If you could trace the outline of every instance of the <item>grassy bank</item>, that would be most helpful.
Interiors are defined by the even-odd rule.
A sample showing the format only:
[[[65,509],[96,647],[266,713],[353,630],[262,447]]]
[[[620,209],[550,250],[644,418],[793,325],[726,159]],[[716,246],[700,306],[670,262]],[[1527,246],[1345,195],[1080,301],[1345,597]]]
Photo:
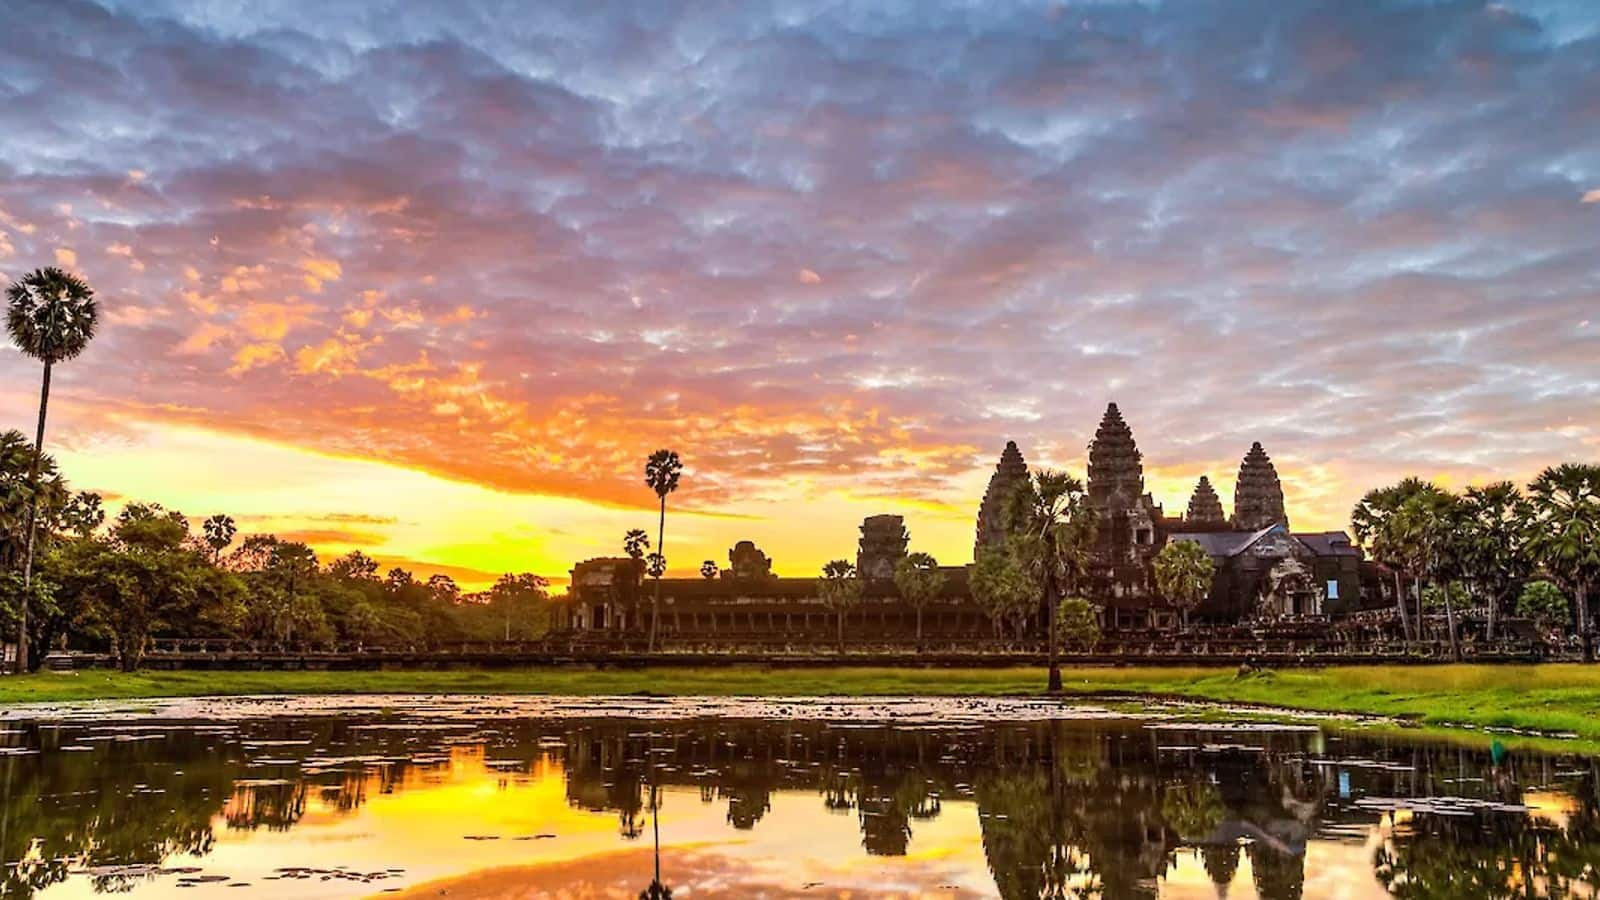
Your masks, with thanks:
[[[645,693],[664,695],[996,695],[1041,693],[1045,675],[1041,669],[958,670],[843,668],[795,669],[729,668],[664,668],[645,670],[538,669],[503,671],[267,672],[150,672],[130,675],[103,671],[0,678],[0,704],[151,697],[288,693],[536,693],[582,695]],[[1066,671],[1066,688],[1072,694],[1135,693],[1409,718],[1424,724],[1523,729],[1574,735],[1591,744],[1600,743],[1600,665],[1486,666],[1458,665],[1423,667],[1354,667],[1266,672],[1240,678],[1232,668],[1079,668]]]

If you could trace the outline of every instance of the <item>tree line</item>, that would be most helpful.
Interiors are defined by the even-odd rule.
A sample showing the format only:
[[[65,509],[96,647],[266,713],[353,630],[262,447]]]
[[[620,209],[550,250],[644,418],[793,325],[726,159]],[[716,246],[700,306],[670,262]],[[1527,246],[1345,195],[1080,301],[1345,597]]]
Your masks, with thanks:
[[[1456,493],[1416,477],[1368,492],[1352,511],[1352,527],[1369,556],[1389,569],[1396,613],[1407,639],[1419,636],[1424,611],[1444,612],[1453,655],[1459,656],[1458,612],[1469,607],[1483,610],[1486,633],[1491,640],[1506,614],[1514,614],[1578,637],[1585,660],[1593,660],[1592,599],[1600,582],[1600,465],[1567,463],[1546,468],[1523,489],[1506,480]]]
[[[338,645],[401,646],[440,642],[539,639],[549,630],[552,603],[546,578],[529,573],[503,575],[488,591],[463,592],[451,577],[438,573],[423,580],[401,566],[386,570],[360,550],[323,562],[309,545],[268,534],[240,535],[232,517],[216,514],[195,525],[188,516],[155,503],[130,502],[108,520],[99,495],[71,491],[48,455],[41,457],[33,477],[35,453],[23,435],[14,431],[0,434],[0,631],[12,642],[25,633],[36,653],[29,666],[37,669],[42,654],[58,647],[113,651],[124,669],[137,668],[152,638],[229,638],[283,648],[312,649]],[[25,580],[21,566],[27,551],[28,510],[36,510],[35,565]]]

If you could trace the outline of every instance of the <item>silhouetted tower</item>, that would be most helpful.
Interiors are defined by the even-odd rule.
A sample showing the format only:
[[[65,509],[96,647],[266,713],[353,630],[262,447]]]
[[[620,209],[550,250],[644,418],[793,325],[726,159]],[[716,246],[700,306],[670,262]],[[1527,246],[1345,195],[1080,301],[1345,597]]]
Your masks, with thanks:
[[[1222,526],[1226,524],[1226,516],[1219,497],[1206,475],[1201,475],[1189,501],[1185,521],[1186,525]]]
[[[1273,464],[1260,443],[1256,441],[1242,461],[1235,490],[1234,505],[1234,527],[1240,530],[1254,531],[1276,523],[1288,527],[1281,484]]]
[[[1015,442],[1008,440],[984,495],[977,518],[974,554],[975,560],[980,549],[987,546],[1003,546],[1008,536],[1007,519],[1007,506],[1018,485],[1027,479],[1029,474],[1027,465]]]
[[[1088,491],[1091,504],[1100,509],[1126,509],[1134,506],[1144,493],[1141,458],[1130,428],[1124,421],[1116,404],[1110,402],[1089,448],[1088,479]]]

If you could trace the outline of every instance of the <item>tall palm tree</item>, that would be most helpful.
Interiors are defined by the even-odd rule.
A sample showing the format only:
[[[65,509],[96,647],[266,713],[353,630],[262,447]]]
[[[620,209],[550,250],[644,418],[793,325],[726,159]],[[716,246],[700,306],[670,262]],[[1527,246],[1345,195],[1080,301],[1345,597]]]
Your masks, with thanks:
[[[1426,483],[1416,478],[1407,478],[1394,485],[1369,491],[1352,511],[1352,527],[1357,540],[1375,560],[1392,570],[1396,604],[1404,637],[1409,640],[1417,636],[1421,626],[1414,628],[1409,614],[1401,576],[1409,567],[1405,554],[1406,547],[1399,530],[1398,511],[1407,499],[1425,489]]]
[[[825,564],[817,586],[818,594],[824,605],[836,611],[838,649],[842,654],[844,646],[843,638],[845,618],[849,609],[861,601],[864,588],[854,565],[847,560],[831,560]]]
[[[1468,574],[1488,603],[1487,638],[1493,641],[1502,608],[1511,602],[1513,595],[1530,574],[1532,565],[1526,546],[1527,525],[1531,513],[1526,499],[1512,482],[1498,482],[1481,487],[1469,487],[1463,498],[1463,522],[1462,549]]]
[[[1567,463],[1546,469],[1528,486],[1531,514],[1527,539],[1530,554],[1546,572],[1572,592],[1575,602],[1575,621],[1585,661],[1593,661],[1594,652],[1588,600],[1589,591],[1600,581],[1600,465]]]
[[[92,290],[86,281],[53,266],[30,272],[7,289],[7,330],[18,350],[44,364],[34,458],[29,484],[37,484],[39,459],[42,455],[52,370],[55,365],[77,357],[94,337],[97,321],[97,310]],[[31,498],[26,533],[23,574],[25,588],[21,605],[17,660],[17,672],[28,672],[27,619],[36,531],[37,493]]]
[[[1184,629],[1188,628],[1190,612],[1210,593],[1215,572],[1215,564],[1201,545],[1193,541],[1184,540],[1168,543],[1155,557],[1153,567],[1158,590],[1170,602],[1180,610]]]
[[[225,514],[216,514],[206,519],[202,524],[203,539],[212,552],[213,562],[220,562],[222,552],[232,543],[237,533],[236,524],[232,517]]]
[[[1430,482],[1423,482],[1421,488],[1406,497],[1395,512],[1393,524],[1401,558],[1418,588],[1419,612],[1424,581],[1437,586],[1445,609],[1452,657],[1459,660],[1460,653],[1454,617],[1454,592],[1450,588],[1451,581],[1459,573],[1462,554],[1462,506],[1458,497]]]
[[[1056,618],[1060,599],[1070,592],[1075,594],[1086,578],[1095,535],[1095,515],[1081,481],[1063,472],[1040,469],[1018,484],[1011,501],[1010,518],[1016,540],[1019,559],[1043,594],[1049,655],[1048,691],[1059,692],[1062,688]]]
[[[944,586],[946,579],[944,573],[939,570],[937,559],[923,551],[907,555],[896,564],[893,579],[902,599],[914,608],[916,619],[916,641],[921,646],[923,635],[923,615],[925,607],[938,597]]]
[[[645,468],[645,483],[657,494],[660,504],[660,515],[656,553],[662,557],[662,571],[665,565],[664,548],[664,525],[666,497],[677,489],[683,467],[677,452],[667,449],[658,449],[648,458]],[[656,647],[661,589],[661,575],[655,576],[655,588],[653,600],[648,649],[653,653]]]

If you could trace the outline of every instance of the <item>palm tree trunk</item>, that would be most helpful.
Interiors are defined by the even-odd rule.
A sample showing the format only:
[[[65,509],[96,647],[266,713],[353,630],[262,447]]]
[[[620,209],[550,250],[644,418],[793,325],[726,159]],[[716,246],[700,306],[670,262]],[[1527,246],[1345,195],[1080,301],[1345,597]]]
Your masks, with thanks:
[[[1410,619],[1407,609],[1402,585],[1400,572],[1396,569],[1393,573],[1396,601],[1402,626],[1402,633],[1405,640],[1412,640],[1412,631]]]
[[[1045,598],[1047,606],[1048,649],[1049,667],[1047,689],[1052,694],[1061,692],[1062,684],[1057,629],[1057,604],[1054,572],[1050,572],[1046,578]],[[1047,543],[1052,564],[1055,558],[1055,549],[1053,540]]]
[[[23,577],[23,594],[20,601],[20,620],[17,647],[16,672],[25,675],[29,670],[28,641],[28,617],[31,595],[31,579],[35,546],[36,524],[40,491],[39,478],[42,457],[51,375],[51,364],[47,361],[44,367],[34,453],[30,465],[30,499],[26,525]]]
[[[1498,615],[1498,610],[1501,600],[1501,595],[1490,586],[1488,593],[1488,598],[1489,605],[1486,628],[1486,639],[1492,643],[1495,637]]]
[[[923,607],[919,604],[916,608],[916,641],[919,648],[921,647],[923,639]]]
[[[1446,581],[1442,583],[1445,599],[1445,606],[1447,617],[1447,626],[1449,633],[1449,641],[1453,661],[1459,662],[1461,658],[1454,613],[1451,586],[1451,582]]]
[[[1586,582],[1579,581],[1576,586],[1575,594],[1577,613],[1577,621],[1582,651],[1583,662],[1594,662],[1592,634],[1590,629]]]
[[[842,655],[844,648],[843,638],[844,628],[845,608],[841,605],[838,610],[836,619],[837,625],[837,643],[839,651]]]
[[[649,633],[648,650],[653,653],[656,648],[657,633],[661,588],[661,574],[655,577],[654,596],[652,601],[650,629]],[[661,494],[660,499],[660,515],[658,531],[657,553],[661,558],[662,574],[664,574],[666,559],[664,551],[664,528],[665,494]]]

